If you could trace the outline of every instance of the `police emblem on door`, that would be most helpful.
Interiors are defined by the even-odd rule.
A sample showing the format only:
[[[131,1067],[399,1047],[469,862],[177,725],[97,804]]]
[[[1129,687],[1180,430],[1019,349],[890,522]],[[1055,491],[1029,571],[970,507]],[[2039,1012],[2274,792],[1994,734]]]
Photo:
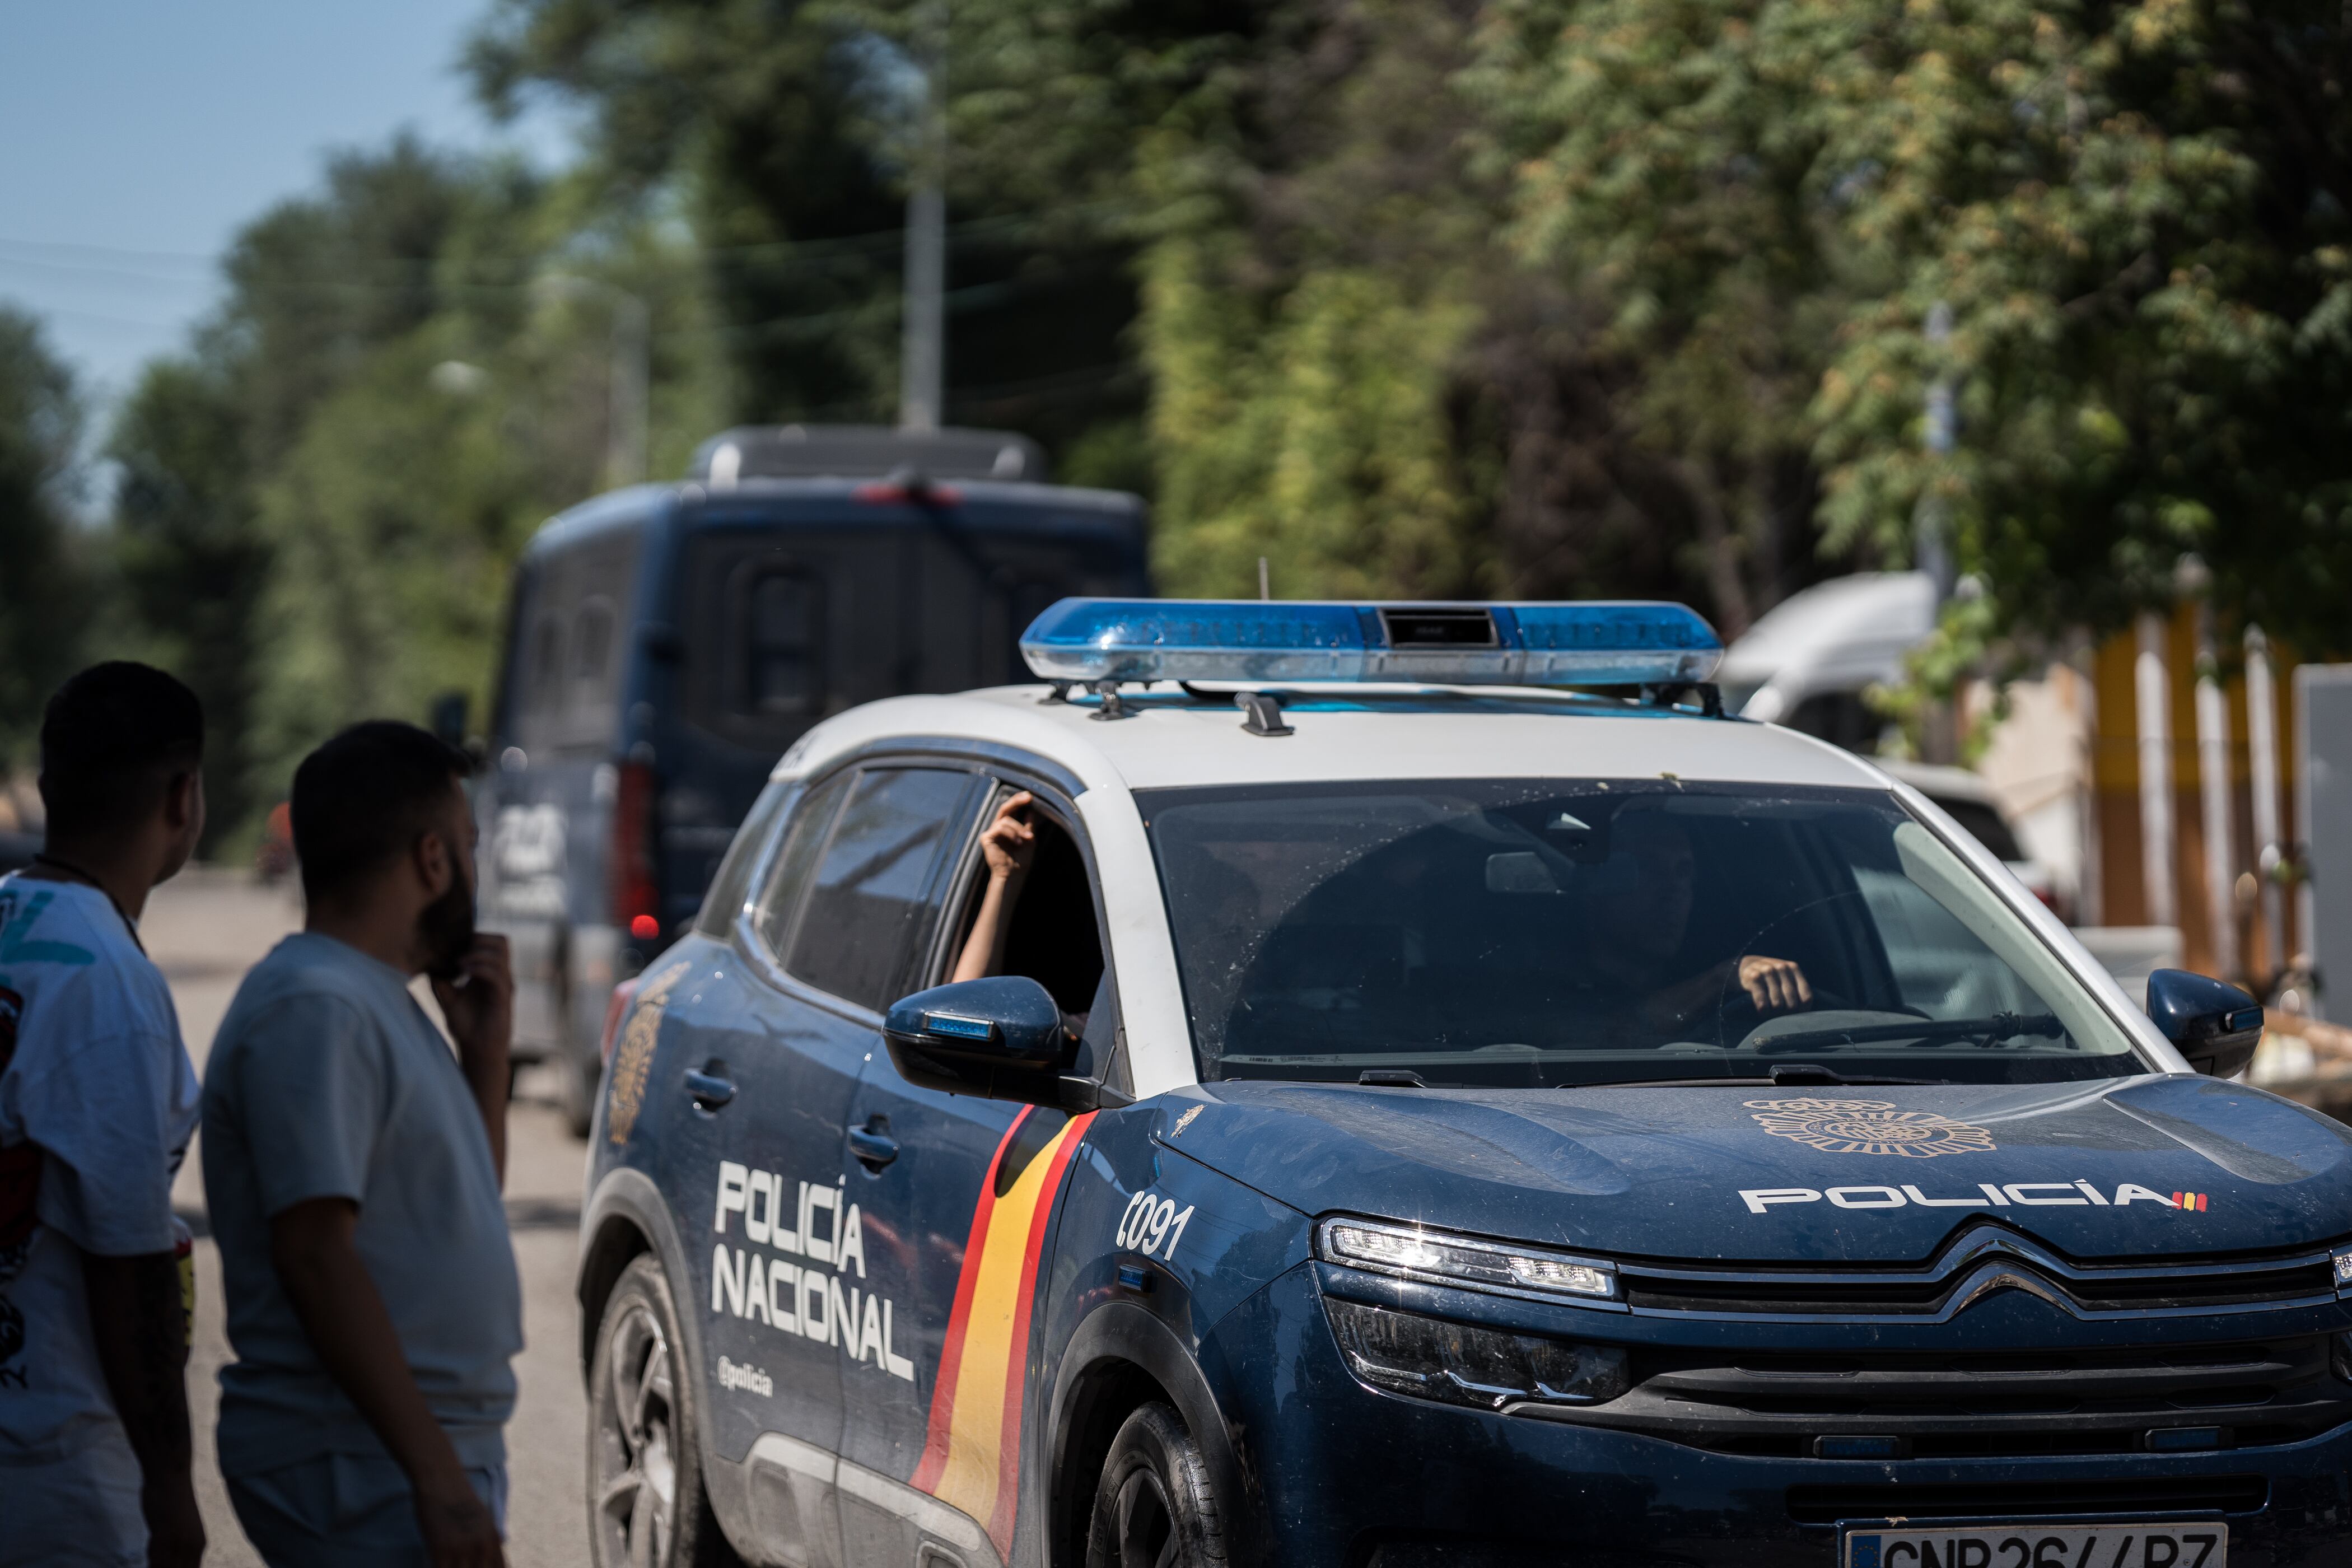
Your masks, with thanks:
[[[1938,1155],[1993,1151],[1997,1146],[1988,1130],[1931,1112],[1898,1110],[1890,1101],[1802,1098],[1744,1102],[1766,1133],[1793,1140],[1826,1152],[1931,1158]]]

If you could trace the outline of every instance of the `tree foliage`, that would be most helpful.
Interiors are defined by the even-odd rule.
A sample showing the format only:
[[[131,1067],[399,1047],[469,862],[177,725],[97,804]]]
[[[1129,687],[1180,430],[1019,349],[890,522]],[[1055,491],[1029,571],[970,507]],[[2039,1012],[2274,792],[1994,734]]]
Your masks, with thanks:
[[[1820,477],[1825,540],[1903,559],[1923,502],[1948,519],[1960,561],[1990,585],[1992,626],[2032,631],[2117,625],[2134,607],[2165,598],[2182,552],[2204,555],[2223,604],[2315,650],[2346,646],[2338,599],[2352,566],[2346,350],[2352,345],[2352,116],[2344,95],[2352,37],[2341,8],[2209,0],[2047,5],[2017,0],[1515,0],[1490,16],[1483,79],[1507,110],[1501,144],[1516,156],[1521,244],[1534,261],[1601,281],[1612,306],[1608,330],[1643,356],[1646,406],[1674,443],[1726,451],[1743,431],[1803,452]],[[1938,377],[1957,388],[1958,432],[1949,455],[1928,452],[1921,420]],[[1939,303],[1951,313],[1946,342],[1927,329]]]
[[[589,200],[617,209],[671,212],[692,231],[733,385],[732,410],[744,420],[892,420],[898,405],[903,217],[920,73],[908,51],[913,26],[903,7],[790,0],[499,0],[467,57],[485,100],[506,110],[535,93],[583,110],[589,131],[577,179]],[[947,405],[951,422],[1019,426],[1057,452],[1140,410],[1138,383],[1120,339],[1136,309],[1127,247],[1067,209],[1070,194],[1051,189],[1036,164],[959,158],[951,170]]]
[[[182,357],[152,364],[117,417],[108,450],[121,468],[110,535],[129,647],[175,668],[198,690],[211,717],[216,848],[283,793],[299,756],[340,725],[368,715],[423,719],[436,695],[463,690],[484,715],[510,564],[538,522],[604,485],[614,374],[614,289],[635,293],[652,314],[650,445],[656,471],[677,471],[693,445],[725,419],[723,384],[694,267],[651,226],[597,215],[587,224],[562,193],[509,165],[438,154],[404,137],[378,151],[331,159],[320,189],[273,206],[241,232],[226,263],[226,298]]]
[[[1931,662],[1945,676],[2075,626],[2105,629],[2170,595],[2182,552],[2201,554],[2226,618],[2255,618],[2312,657],[2352,646],[2337,601],[2352,578],[2352,22],[2306,0],[493,0],[466,62],[493,108],[551,98],[579,114],[581,158],[553,178],[399,142],[333,161],[320,187],[257,219],[228,262],[229,300],[181,361],[155,366],[116,426],[118,551],[126,602],[237,730],[255,802],[325,727],[487,683],[505,566],[536,520],[601,485],[614,287],[651,306],[656,473],[731,420],[888,418],[897,396],[900,236],[927,69],[944,92],[950,208],[950,416],[1040,436],[1069,479],[1150,489],[1164,589],[1249,594],[1263,555],[1282,595],[1657,595],[1699,604],[1733,635],[1788,592],[1841,566],[1907,563],[1924,522],[1981,582]],[[49,525],[70,389],[0,330],[0,524],[70,563],[71,538]],[[1945,449],[1931,451],[1927,410],[1939,387],[1956,410]],[[0,727],[23,702],[0,676]]]
[[[0,307],[0,768],[31,760],[43,705],[57,682],[80,662],[91,598],[86,557],[65,504],[81,428],[81,407],[69,373],[46,344],[35,321],[18,312]]]

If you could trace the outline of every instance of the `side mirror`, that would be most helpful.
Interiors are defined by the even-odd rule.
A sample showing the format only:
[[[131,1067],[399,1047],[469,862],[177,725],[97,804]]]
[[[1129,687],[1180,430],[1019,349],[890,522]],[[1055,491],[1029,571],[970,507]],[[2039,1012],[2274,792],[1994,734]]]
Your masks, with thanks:
[[[2147,1008],[2149,1017],[2200,1073],[2227,1079],[2244,1069],[2253,1058],[2263,1028],[2263,1010],[2254,997],[2236,986],[2194,973],[2174,969],[2158,969],[2148,976]]]
[[[887,1013],[883,1032],[890,1057],[900,1076],[909,1083],[950,1093],[1055,1106],[1065,1103],[1063,1075],[1072,1063],[1076,1047],[1051,994],[1035,980],[1022,976],[996,976],[938,986],[900,999]]]

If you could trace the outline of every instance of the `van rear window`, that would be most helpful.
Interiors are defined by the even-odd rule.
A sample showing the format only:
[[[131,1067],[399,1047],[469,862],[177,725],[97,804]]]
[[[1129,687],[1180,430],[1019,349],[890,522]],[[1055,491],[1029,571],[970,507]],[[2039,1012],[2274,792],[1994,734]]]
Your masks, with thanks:
[[[623,665],[619,653],[635,588],[639,538],[633,530],[598,537],[536,560],[526,570],[518,607],[517,666],[508,672],[510,742],[530,753],[600,752],[610,748],[618,734]]]
[[[824,697],[824,583],[814,573],[801,569],[767,567],[747,562],[737,592],[730,596],[740,617],[742,636],[727,640],[737,655],[733,674],[737,710],[752,715],[809,716],[822,711]]]

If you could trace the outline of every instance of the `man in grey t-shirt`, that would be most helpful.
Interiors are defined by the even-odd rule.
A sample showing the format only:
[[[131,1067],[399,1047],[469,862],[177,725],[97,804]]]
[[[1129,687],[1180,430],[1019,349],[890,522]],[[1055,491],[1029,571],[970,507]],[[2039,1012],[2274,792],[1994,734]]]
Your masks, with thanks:
[[[289,815],[309,909],[306,931],[281,942],[246,979],[215,1038],[205,1074],[202,1148],[210,1217],[221,1250],[234,1363],[224,1369],[217,1451],[241,1523],[270,1564],[499,1564],[505,1484],[503,1430],[516,1395],[510,1359],[521,1347],[520,1288],[501,1202],[512,986],[504,939],[474,932],[471,821],[461,783],[466,756],[414,726],[377,721],[348,729],[310,755],[296,773]],[[455,1058],[406,986],[425,973],[458,1049]]]

